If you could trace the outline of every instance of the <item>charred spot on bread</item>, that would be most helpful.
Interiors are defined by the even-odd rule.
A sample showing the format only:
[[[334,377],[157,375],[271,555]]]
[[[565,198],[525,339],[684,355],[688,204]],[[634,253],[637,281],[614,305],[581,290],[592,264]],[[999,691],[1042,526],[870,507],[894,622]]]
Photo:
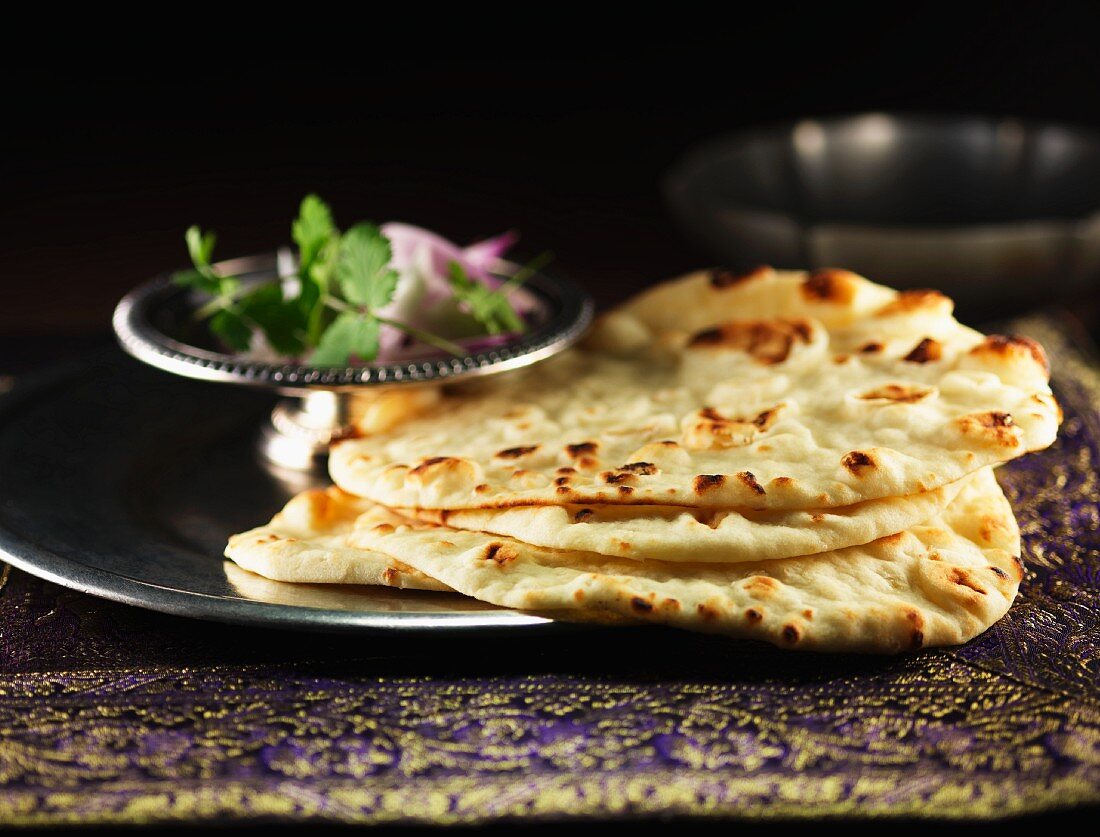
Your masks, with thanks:
[[[415,467],[411,469],[410,474],[420,475],[423,474],[432,467],[446,462],[455,461],[452,457],[440,456],[436,456],[424,460]]]
[[[1049,360],[1043,347],[1036,341],[1027,337],[1013,334],[1009,335],[987,335],[982,342],[970,350],[969,355],[986,355],[1005,360],[1023,353],[1029,355],[1043,370],[1049,377],[1050,369]]]
[[[823,302],[837,304],[847,304],[852,302],[855,296],[856,288],[856,276],[849,271],[838,269],[827,268],[813,271],[806,276],[801,285],[801,292],[804,299],[813,302]]]
[[[519,446],[498,451],[495,456],[502,459],[516,459],[530,454],[538,450],[540,446],[536,444],[528,446]]]
[[[499,568],[518,558],[518,553],[511,546],[498,542],[493,541],[485,546],[482,556],[484,560],[494,562]]]
[[[766,409],[751,417],[733,416],[729,417],[722,415],[715,407],[705,406],[695,413],[688,416],[682,422],[684,446],[690,450],[716,450],[749,445],[753,443],[760,433],[767,431],[777,420],[785,404],[781,404],[774,407]]]
[[[981,595],[986,595],[986,590],[979,585],[972,579],[967,571],[959,566],[950,571],[950,580],[955,584],[970,589]]]
[[[696,332],[690,339],[688,345],[694,346],[701,345],[715,345],[722,342],[722,329],[718,327],[712,327]]]
[[[721,486],[725,483],[726,479],[725,475],[715,474],[704,474],[695,476],[693,483],[694,493],[701,494]]]
[[[883,317],[898,314],[906,314],[921,311],[944,311],[949,314],[953,307],[953,301],[939,291],[928,289],[910,289],[899,292],[895,299],[887,303],[876,312],[876,316]]]
[[[956,419],[956,424],[963,434],[977,438],[999,447],[1015,447],[1020,444],[1021,438],[1020,431],[1016,426],[1010,413],[999,411],[991,411],[982,413],[964,415]]]
[[[914,609],[908,609],[904,611],[905,619],[909,626],[909,640],[911,648],[916,649],[923,647],[925,639],[923,630],[925,623],[921,613]]]
[[[633,474],[629,472],[614,471],[606,471],[599,474],[600,479],[607,484],[621,484],[635,478]]]
[[[654,610],[652,603],[638,596],[635,596],[630,599],[630,605],[631,609],[640,614],[648,614]]]
[[[760,430],[768,430],[773,425],[780,413],[782,404],[778,406],[766,409],[757,414],[750,422]]]
[[[566,451],[570,457],[577,458],[589,454],[595,454],[599,446],[597,442],[591,441],[585,441],[566,445]]]
[[[710,285],[717,289],[727,289],[751,280],[769,275],[773,270],[767,266],[759,266],[746,272],[720,268],[712,270],[709,277]]]
[[[928,362],[937,361],[942,358],[942,344],[932,338],[926,337],[919,341],[917,345],[902,359],[907,362],[918,363],[924,364]]]
[[[1015,572],[1015,580],[1020,583],[1024,577],[1024,567],[1023,563],[1018,556],[1012,556],[1013,564]]]
[[[779,582],[768,576],[756,575],[748,578],[744,583],[744,589],[757,598],[765,598],[773,594],[779,586]]]
[[[857,398],[863,400],[884,400],[899,403],[915,403],[928,397],[934,392],[933,388],[912,384],[888,383],[859,394]]]
[[[870,454],[866,452],[857,450],[845,454],[841,461],[843,466],[854,475],[858,476],[862,476],[863,472],[876,467],[876,463],[874,457]]]
[[[719,611],[707,603],[701,603],[697,605],[696,610],[699,615],[704,621],[711,622],[717,620],[720,615]]]
[[[748,471],[743,471],[736,474],[741,483],[747,487],[757,495],[765,495],[766,491],[760,484],[753,473]]]
[[[697,332],[688,340],[688,347],[699,349],[727,349],[745,352],[761,365],[773,365],[785,361],[797,343],[810,343],[814,332],[808,321],[800,319],[775,318],[773,319],[735,320]]]

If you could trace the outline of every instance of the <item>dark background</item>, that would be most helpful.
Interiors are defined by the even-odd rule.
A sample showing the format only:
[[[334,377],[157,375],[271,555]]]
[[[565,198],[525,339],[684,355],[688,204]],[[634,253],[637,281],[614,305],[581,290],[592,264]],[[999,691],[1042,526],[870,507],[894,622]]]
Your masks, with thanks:
[[[199,18],[200,28],[186,30],[187,8],[149,32],[114,43],[93,39],[26,60],[5,61],[7,125],[2,134],[0,358],[8,369],[25,367],[30,356],[71,352],[105,337],[112,305],[128,287],[185,261],[181,231],[192,222],[218,230],[221,257],[259,251],[288,240],[288,224],[303,193],[316,190],[334,205],[339,221],[402,219],[431,227],[461,242],[513,227],[521,232],[526,253],[553,250],[556,268],[585,282],[604,304],[639,286],[710,261],[680,234],[666,212],[659,187],[663,172],[693,143],[737,127],[805,116],[878,110],[999,114],[1100,125],[1100,61],[1096,58],[1095,18],[1087,4],[1005,4],[980,10],[903,4],[842,9],[779,4],[750,18],[731,6],[714,19],[702,8],[683,5],[598,23],[581,7],[545,12],[518,8],[516,21],[486,14],[444,19],[424,8],[409,16],[346,18],[332,10],[297,9],[290,34],[226,33],[216,17]]]

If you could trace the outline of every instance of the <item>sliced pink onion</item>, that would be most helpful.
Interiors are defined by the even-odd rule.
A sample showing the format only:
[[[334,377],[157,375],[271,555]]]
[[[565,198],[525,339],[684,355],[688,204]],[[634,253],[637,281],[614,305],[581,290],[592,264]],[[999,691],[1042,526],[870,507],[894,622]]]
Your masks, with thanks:
[[[509,232],[463,248],[429,230],[409,224],[391,222],[381,226],[380,230],[391,242],[392,252],[391,266],[399,272],[400,278],[392,301],[378,312],[381,316],[407,323],[413,326],[431,329],[426,314],[435,311],[453,296],[449,282],[450,263],[457,262],[470,278],[494,288],[503,283],[489,271],[497,265],[506,250],[517,238],[515,233]],[[405,334],[398,329],[384,325],[380,334],[379,360],[390,360],[402,354]],[[524,299],[518,309],[522,315],[531,308]]]
[[[517,243],[519,236],[515,231],[508,231],[502,234],[475,243],[465,248],[463,252],[466,259],[471,265],[483,271],[490,271],[497,268],[505,252]]]

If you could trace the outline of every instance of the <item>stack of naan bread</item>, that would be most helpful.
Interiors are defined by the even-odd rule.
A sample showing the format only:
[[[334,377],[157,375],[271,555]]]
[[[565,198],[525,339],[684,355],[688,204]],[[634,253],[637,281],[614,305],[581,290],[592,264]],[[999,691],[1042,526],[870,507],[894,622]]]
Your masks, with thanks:
[[[954,320],[951,300],[936,291],[896,291],[842,270],[791,272],[762,268],[747,274],[701,272],[652,288],[601,318],[583,346],[519,372],[453,388],[453,392],[391,393],[363,419],[368,434],[335,447],[329,468],[336,487],[300,494],[267,525],[232,538],[226,554],[244,568],[281,581],[375,584],[462,593],[493,604],[588,621],[639,621],[769,641],[787,648],[892,652],[967,641],[1005,614],[1022,578],[1019,530],[992,467],[1053,443],[1060,417],[1042,347],[1026,337],[982,335]]]

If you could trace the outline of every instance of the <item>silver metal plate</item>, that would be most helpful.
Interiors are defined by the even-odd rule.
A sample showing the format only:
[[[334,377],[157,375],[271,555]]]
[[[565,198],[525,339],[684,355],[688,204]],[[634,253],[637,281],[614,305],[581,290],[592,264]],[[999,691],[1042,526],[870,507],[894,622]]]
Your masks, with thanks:
[[[173,614],[236,623],[328,631],[392,630],[433,631],[552,631],[576,627],[533,615],[498,608],[456,595],[366,587],[282,584],[241,571],[221,557],[227,536],[267,521],[309,478],[300,473],[277,474],[259,463],[253,436],[272,408],[273,394],[248,388],[223,387],[163,374],[112,350],[75,364],[26,378],[0,399],[0,557],[27,572],[94,595]]]

